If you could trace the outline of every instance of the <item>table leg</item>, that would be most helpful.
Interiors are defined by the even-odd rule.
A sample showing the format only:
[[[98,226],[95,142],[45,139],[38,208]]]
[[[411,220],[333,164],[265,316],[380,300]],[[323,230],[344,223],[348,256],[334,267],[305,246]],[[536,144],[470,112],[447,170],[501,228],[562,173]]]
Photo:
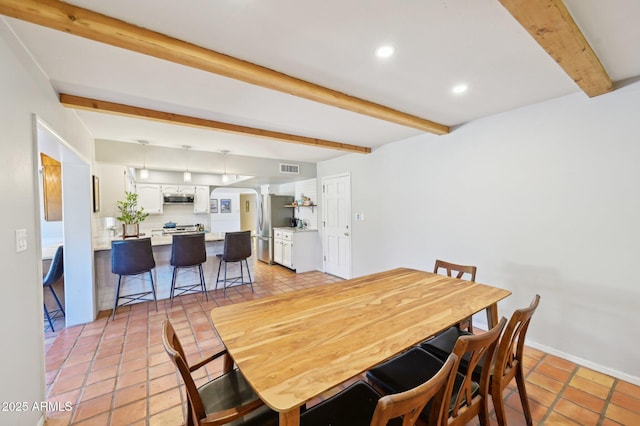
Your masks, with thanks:
[[[279,417],[279,426],[300,426],[300,409],[301,408],[297,407],[287,412],[280,412]]]
[[[497,303],[494,303],[487,307],[486,310],[487,317],[488,323],[488,328],[490,329],[494,327],[498,324],[498,308]]]

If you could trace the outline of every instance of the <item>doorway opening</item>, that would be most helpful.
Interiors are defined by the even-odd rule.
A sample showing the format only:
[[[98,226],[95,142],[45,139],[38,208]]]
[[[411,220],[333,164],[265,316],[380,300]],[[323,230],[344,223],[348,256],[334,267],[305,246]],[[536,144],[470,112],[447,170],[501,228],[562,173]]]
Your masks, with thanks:
[[[64,274],[55,290],[65,311],[64,320],[53,323],[56,333],[62,328],[94,321],[96,314],[93,279],[93,261],[91,217],[92,191],[89,161],[85,159],[49,126],[35,115],[35,154],[40,167],[38,171],[40,234],[38,239],[43,257],[42,269],[45,274],[48,270],[50,261],[58,246],[64,246]],[[40,158],[42,153],[60,164],[59,190],[61,195],[60,216],[45,214],[44,175]],[[45,303],[50,302],[51,292],[47,291],[43,297]],[[44,325],[48,326],[43,313]],[[55,301],[47,306],[56,306]],[[45,220],[46,216],[54,220]]]
[[[228,232],[243,231],[250,230],[252,234],[256,232],[257,222],[257,202],[258,194],[256,190],[249,188],[233,188],[219,187],[210,192],[210,206],[211,232]]]

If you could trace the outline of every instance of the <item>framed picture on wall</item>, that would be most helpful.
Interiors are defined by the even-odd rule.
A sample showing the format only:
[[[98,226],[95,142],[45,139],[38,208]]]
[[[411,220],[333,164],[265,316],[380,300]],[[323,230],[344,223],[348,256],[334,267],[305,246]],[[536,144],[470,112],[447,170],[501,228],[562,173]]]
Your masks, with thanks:
[[[220,209],[221,213],[231,213],[231,199],[221,199],[221,205]]]
[[[210,202],[210,213],[218,213],[218,199],[211,199]]]
[[[100,199],[99,182],[99,178],[93,174],[92,178],[92,182],[93,204],[93,212],[99,212],[100,210]]]

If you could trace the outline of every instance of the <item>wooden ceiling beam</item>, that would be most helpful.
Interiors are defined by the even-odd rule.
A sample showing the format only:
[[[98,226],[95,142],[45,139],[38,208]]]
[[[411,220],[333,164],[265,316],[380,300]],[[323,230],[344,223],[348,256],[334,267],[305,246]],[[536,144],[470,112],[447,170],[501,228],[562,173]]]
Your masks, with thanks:
[[[503,5],[516,20],[522,25],[547,52],[579,86],[589,97],[597,96],[613,90],[613,83],[602,64],[561,0],[499,0]]]
[[[401,125],[440,135],[449,133],[449,127],[438,123],[324,87],[245,61],[214,51],[89,10],[56,0],[0,0],[0,14],[12,17],[93,40],[213,73],[314,101]]]
[[[71,108],[145,119],[177,125],[182,125],[237,134],[254,136],[310,146],[360,153],[370,153],[372,148],[313,138],[232,124],[189,116],[154,110],[127,105],[66,94],[60,94],[60,103],[65,106]]]

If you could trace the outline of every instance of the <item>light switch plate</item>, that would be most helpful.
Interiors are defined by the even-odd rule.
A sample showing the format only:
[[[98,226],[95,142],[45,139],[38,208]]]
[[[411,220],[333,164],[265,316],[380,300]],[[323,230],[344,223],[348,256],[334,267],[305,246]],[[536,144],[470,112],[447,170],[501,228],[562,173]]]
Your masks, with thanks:
[[[16,253],[20,252],[28,250],[27,249],[27,230],[25,229],[19,229],[15,231],[16,237]]]

